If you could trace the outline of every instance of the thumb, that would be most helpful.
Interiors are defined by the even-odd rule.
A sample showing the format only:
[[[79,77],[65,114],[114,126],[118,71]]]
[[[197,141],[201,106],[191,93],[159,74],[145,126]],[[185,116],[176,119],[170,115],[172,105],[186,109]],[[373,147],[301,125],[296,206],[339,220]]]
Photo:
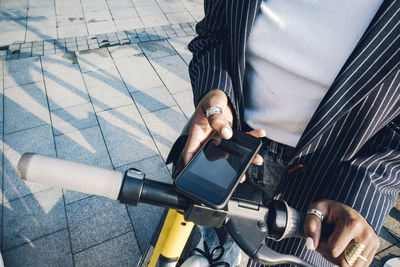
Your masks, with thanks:
[[[308,249],[311,250],[315,250],[318,246],[320,242],[321,237],[322,221],[320,217],[310,212],[311,211],[316,211],[317,213],[320,211],[324,214],[325,214],[321,208],[313,207],[311,204],[305,218],[304,227],[304,231],[306,239],[306,244]]]

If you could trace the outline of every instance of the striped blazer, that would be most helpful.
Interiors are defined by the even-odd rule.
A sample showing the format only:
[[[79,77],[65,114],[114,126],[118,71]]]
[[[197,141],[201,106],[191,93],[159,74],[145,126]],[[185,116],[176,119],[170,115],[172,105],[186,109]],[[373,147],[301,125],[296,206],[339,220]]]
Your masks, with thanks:
[[[310,203],[323,198],[340,201],[357,210],[372,226],[378,233],[395,202],[400,189],[400,67],[400,38],[400,0],[385,0],[354,50],[346,62],[317,109],[296,147],[296,154],[290,162],[289,168],[302,163],[307,168],[296,168],[302,171],[286,173],[282,178],[276,197],[285,200],[296,209],[305,211]],[[243,93],[246,88],[246,44],[262,0],[204,0],[205,18],[196,25],[198,35],[188,46],[194,57],[189,66],[189,70],[196,106],[204,94],[213,89],[223,90],[227,95],[234,112],[234,126],[239,130],[242,125],[244,106]],[[306,250],[303,240],[291,239],[276,243],[269,240],[268,245],[277,251],[297,255],[319,266],[329,265],[319,254]]]

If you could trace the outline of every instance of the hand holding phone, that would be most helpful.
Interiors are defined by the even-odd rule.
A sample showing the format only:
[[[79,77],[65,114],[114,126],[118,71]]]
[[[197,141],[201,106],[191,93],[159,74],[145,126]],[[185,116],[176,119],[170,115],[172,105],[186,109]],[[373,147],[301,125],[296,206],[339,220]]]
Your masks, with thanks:
[[[213,134],[205,143],[178,176],[175,182],[176,189],[181,193],[191,198],[209,206],[219,209],[224,207],[238,184],[242,176],[248,167],[261,146],[261,140],[248,134],[240,132],[235,132],[230,140],[223,139],[217,134]]]

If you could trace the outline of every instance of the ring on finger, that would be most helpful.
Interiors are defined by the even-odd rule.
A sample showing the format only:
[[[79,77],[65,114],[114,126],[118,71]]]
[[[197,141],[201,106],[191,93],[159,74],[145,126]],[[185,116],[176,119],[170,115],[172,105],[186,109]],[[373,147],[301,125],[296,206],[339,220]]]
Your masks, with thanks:
[[[367,258],[361,255],[359,255],[358,258],[365,262],[369,261],[368,260]]]
[[[222,112],[222,108],[219,106],[212,106],[206,109],[206,116],[207,118],[212,115],[214,114],[218,114],[216,113],[221,114]]]
[[[365,245],[361,243],[357,242],[352,242],[348,244],[344,252],[344,257],[349,266],[353,266],[357,260],[359,258],[366,261],[368,260],[365,257],[361,256],[361,254],[365,248]]]
[[[308,211],[307,209],[307,214],[312,214],[316,216],[323,221],[324,217],[323,213],[319,210],[315,209],[309,209]]]

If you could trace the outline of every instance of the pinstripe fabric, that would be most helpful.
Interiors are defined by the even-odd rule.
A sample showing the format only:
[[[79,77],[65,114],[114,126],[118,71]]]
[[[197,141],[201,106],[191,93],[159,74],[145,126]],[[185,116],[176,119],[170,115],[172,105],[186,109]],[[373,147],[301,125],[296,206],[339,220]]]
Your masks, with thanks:
[[[362,214],[378,233],[391,208],[394,204],[400,189],[400,24],[400,0],[385,0],[357,46],[345,64],[315,113],[296,147],[296,154],[289,166],[302,163],[308,166],[304,172],[283,177],[277,193],[277,198],[286,200],[291,206],[304,211],[311,202],[324,198],[336,200],[349,205]],[[189,69],[196,105],[204,94],[213,89],[221,89],[227,94],[235,113],[235,127],[240,128],[243,114],[243,93],[245,89],[245,56],[246,42],[262,0],[205,0],[205,18],[195,27],[198,35],[190,44],[189,48],[193,53],[193,59],[189,65]],[[318,266],[330,266],[319,254],[306,250],[303,240],[291,239],[278,242],[268,241],[268,245],[281,252],[294,254],[311,261]],[[248,266],[260,266],[251,262]]]

